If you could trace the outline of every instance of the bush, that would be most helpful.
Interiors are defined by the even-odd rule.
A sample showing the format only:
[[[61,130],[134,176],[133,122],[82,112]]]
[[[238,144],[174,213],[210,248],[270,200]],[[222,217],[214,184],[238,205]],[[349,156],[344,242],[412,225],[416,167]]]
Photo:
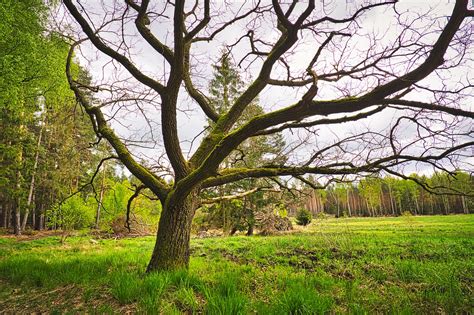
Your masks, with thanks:
[[[69,198],[61,205],[56,205],[51,209],[47,211],[48,221],[48,226],[59,228],[66,231],[91,227],[94,223],[95,210],[93,208],[86,204],[79,194],[76,194]]]
[[[326,212],[321,211],[316,214],[316,219],[320,220],[324,220],[328,218],[329,217],[328,214],[324,213]]]
[[[312,215],[310,211],[306,209],[300,209],[297,214],[296,219],[296,223],[299,225],[305,226],[311,223],[312,219]]]

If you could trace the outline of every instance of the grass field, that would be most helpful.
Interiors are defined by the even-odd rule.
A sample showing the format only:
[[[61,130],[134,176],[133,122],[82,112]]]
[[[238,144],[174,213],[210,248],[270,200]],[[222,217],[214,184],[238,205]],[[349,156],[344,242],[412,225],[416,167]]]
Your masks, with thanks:
[[[120,313],[131,312],[172,314],[189,313],[222,314],[252,314],[393,313],[399,314],[422,313],[470,313],[474,311],[474,215],[314,220],[311,225],[292,234],[266,237],[249,237],[239,236],[223,238],[193,239],[192,244],[192,257],[189,271],[144,275],[143,271],[151,254],[154,237],[115,240],[111,239],[92,241],[90,236],[71,237],[64,246],[59,243],[59,237],[47,237],[35,240],[17,240],[10,238],[0,238],[0,312],[15,313],[45,312],[50,313]]]

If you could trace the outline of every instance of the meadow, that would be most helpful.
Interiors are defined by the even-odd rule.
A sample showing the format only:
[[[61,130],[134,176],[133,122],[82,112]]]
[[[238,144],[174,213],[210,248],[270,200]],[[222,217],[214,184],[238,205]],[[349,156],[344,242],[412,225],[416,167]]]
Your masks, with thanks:
[[[154,237],[111,239],[98,239],[86,234],[69,238],[65,244],[61,244],[59,235],[33,239],[0,238],[0,313],[136,313],[159,314],[266,314],[385,313],[408,314],[414,313],[435,314],[470,313],[474,311],[474,215],[451,215],[447,216],[412,216],[393,218],[348,218],[315,220],[308,226],[285,235],[247,237],[243,236],[197,239],[192,239],[192,256],[189,270],[145,275],[144,271],[152,250]]]

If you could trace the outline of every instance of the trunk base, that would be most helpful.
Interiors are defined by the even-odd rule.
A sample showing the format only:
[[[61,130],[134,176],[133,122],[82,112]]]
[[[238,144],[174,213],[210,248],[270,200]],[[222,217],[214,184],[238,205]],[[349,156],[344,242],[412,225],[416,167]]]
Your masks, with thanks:
[[[147,268],[147,273],[152,272],[166,270],[170,270],[187,269],[189,265],[191,224],[198,202],[198,196],[196,191],[184,198],[179,198],[173,203],[163,208],[159,224],[156,241],[152,256]]]

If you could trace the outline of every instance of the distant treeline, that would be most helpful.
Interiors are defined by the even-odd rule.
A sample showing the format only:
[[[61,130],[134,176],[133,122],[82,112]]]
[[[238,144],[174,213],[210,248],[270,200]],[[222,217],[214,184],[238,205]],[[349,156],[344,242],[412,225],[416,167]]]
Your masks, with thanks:
[[[322,211],[337,216],[397,216],[407,212],[416,215],[451,214],[458,213],[471,213],[474,209],[474,180],[468,173],[458,172],[454,175],[446,173],[434,173],[431,177],[412,175],[419,183],[412,180],[387,177],[366,178],[358,182],[350,183],[342,183],[330,186],[324,190],[311,190],[303,206],[315,214]]]

